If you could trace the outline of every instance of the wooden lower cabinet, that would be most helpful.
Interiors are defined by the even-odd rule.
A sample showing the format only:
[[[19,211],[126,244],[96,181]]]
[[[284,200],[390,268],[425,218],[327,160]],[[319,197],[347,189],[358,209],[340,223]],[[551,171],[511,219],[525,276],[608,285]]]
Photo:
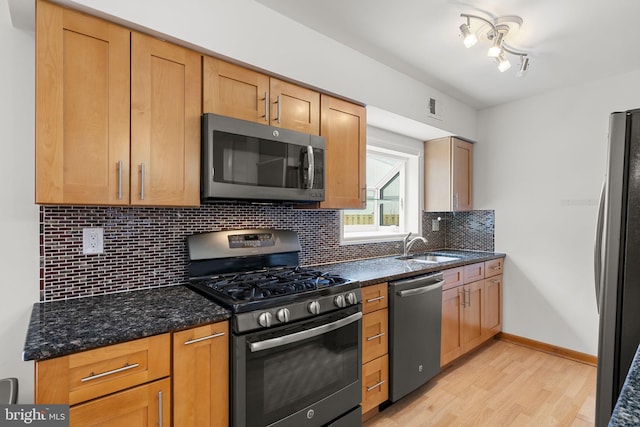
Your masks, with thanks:
[[[490,338],[501,331],[502,317],[501,305],[502,301],[502,284],[503,278],[502,274],[485,279],[485,304],[483,328],[483,334],[486,338]]]
[[[169,378],[146,384],[101,398],[71,407],[69,414],[71,427],[99,426],[104,427],[111,426],[115,427],[128,426],[170,426],[171,414],[171,382]]]
[[[362,295],[363,304],[362,337],[362,414],[369,412],[373,415],[380,404],[388,400],[389,363],[388,350],[388,282],[362,288]]]
[[[445,366],[452,361],[483,343],[501,331],[502,319],[502,274],[496,274],[502,272],[502,259],[469,265],[459,268],[444,271],[445,283],[442,298],[442,311],[441,366]],[[492,276],[485,278],[485,271],[491,271]],[[462,268],[462,281],[458,274]],[[447,277],[451,278],[452,283],[448,283]]]
[[[228,426],[229,419],[229,325],[226,321],[173,333],[173,390],[174,394],[173,421],[173,426]]]
[[[385,355],[362,365],[362,413],[366,413],[375,408],[388,399],[389,373],[388,354]]]

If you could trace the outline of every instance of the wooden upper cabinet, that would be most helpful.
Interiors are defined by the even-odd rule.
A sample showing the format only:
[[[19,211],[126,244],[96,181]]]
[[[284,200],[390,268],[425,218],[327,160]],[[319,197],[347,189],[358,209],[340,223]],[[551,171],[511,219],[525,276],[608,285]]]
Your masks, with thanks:
[[[202,64],[203,70],[202,107],[203,113],[212,113],[265,124],[269,124],[269,76],[211,57],[205,56]]]
[[[130,31],[117,25],[45,2],[38,0],[36,18],[36,204],[129,204],[129,179]]]
[[[447,137],[425,142],[425,211],[467,211],[472,210],[472,143],[453,137]]]
[[[320,129],[320,94],[316,91],[302,87],[292,83],[277,79],[261,73],[211,57],[203,57],[203,112],[217,114],[284,128],[315,135],[319,135]]]
[[[270,85],[271,112],[270,119],[271,125],[314,135],[320,135],[320,95],[318,92],[287,82],[273,78],[270,78]]]
[[[365,180],[366,164],[366,108],[337,98],[321,94],[321,136],[325,137],[326,142],[325,165],[325,201],[320,203],[320,208],[340,209],[347,208],[363,209],[366,204],[366,184]]]
[[[102,20],[43,1],[37,1],[36,35],[36,204],[199,206],[201,83],[200,55],[192,51],[137,33]]]
[[[201,86],[200,55],[193,51],[135,32],[132,34],[131,71],[131,162],[132,166],[131,205],[199,206]]]

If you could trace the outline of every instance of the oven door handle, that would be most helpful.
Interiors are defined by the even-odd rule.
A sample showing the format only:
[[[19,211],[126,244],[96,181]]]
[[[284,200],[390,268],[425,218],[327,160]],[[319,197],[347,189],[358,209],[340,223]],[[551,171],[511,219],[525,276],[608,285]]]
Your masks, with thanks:
[[[331,323],[323,325],[310,329],[279,337],[256,342],[249,343],[250,352],[257,352],[293,343],[324,334],[348,325],[361,319],[362,317],[362,312],[358,312],[349,316]]]

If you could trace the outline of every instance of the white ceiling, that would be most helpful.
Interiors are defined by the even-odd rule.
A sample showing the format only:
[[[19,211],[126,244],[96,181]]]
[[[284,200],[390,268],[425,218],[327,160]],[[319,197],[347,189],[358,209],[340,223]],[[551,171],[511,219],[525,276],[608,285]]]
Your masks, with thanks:
[[[475,108],[482,108],[527,97],[550,90],[620,74],[640,68],[640,0],[486,0],[482,1],[429,0],[256,0],[266,6],[402,72]],[[508,39],[510,45],[528,52],[532,63],[525,78],[516,78],[518,57],[510,57],[513,67],[505,73],[498,72],[496,66],[486,55],[489,43],[481,42],[469,49],[465,48],[459,35],[459,25],[465,22],[460,13],[483,14],[491,16],[518,15],[524,20],[522,27]]]

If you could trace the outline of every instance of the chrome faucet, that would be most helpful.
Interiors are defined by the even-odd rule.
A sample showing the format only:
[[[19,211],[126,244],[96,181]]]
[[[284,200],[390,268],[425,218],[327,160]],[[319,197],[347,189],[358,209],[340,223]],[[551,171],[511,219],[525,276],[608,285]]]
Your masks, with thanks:
[[[426,238],[422,236],[418,236],[410,240],[409,241],[411,234],[413,233],[409,232],[403,241],[403,256],[408,256],[408,253],[410,249],[415,243],[415,242],[419,240],[426,244],[427,242]]]

